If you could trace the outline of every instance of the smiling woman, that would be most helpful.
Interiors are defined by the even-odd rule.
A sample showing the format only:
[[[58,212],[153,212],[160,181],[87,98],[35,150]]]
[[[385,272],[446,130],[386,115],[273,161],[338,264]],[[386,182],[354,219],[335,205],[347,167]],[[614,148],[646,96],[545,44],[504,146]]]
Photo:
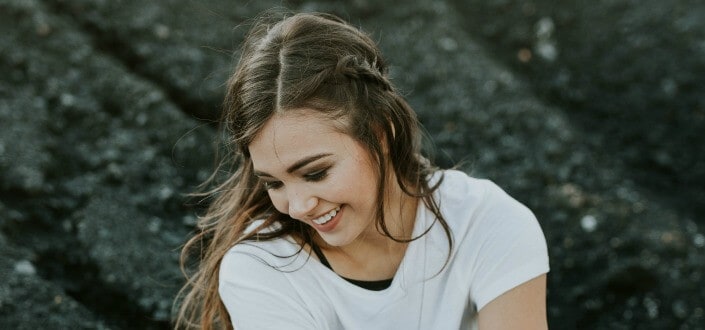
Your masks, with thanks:
[[[199,265],[182,291],[176,328],[299,329],[458,329],[479,325],[481,329],[504,328],[546,328],[545,275],[549,270],[545,239],[532,213],[491,182],[472,178],[459,171],[435,169],[420,151],[420,128],[413,110],[389,82],[386,64],[377,47],[368,36],[333,15],[312,13],[277,18],[262,17],[255,23],[242,47],[241,58],[228,84],[223,123],[235,147],[229,161],[238,168],[208,193],[214,200],[198,224],[202,230],[183,247],[182,265],[196,248]]]
[[[345,133],[334,128],[327,119],[318,116],[315,110],[302,109],[274,115],[249,146],[253,167],[267,189],[274,208],[279,212],[314,228],[326,247],[336,247],[335,251],[345,251],[349,247],[355,247],[347,253],[350,257],[359,254],[361,246],[367,246],[376,242],[380,235],[374,224],[377,200],[376,196],[377,178],[373,161],[364,146]],[[415,198],[395,190],[394,199],[410,199],[406,206],[410,211],[404,213],[413,214]],[[387,222],[396,224],[406,220],[406,227],[410,228],[414,216],[404,219],[397,219],[394,214],[390,216],[390,210],[385,210]],[[339,220],[345,218],[344,223]]]

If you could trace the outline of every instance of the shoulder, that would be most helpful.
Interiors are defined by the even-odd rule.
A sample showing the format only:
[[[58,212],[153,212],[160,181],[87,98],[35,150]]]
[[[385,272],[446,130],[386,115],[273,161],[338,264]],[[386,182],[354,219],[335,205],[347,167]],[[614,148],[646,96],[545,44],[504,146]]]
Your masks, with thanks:
[[[431,180],[432,184],[438,180],[442,180],[436,192],[436,199],[448,223],[456,222],[460,226],[480,223],[484,221],[495,221],[508,218],[523,221],[535,220],[533,213],[524,205],[512,197],[496,184],[490,180],[474,178],[461,171],[453,170],[438,171]]]
[[[493,182],[487,179],[481,179],[470,176],[464,172],[457,170],[443,170],[435,173],[428,182],[432,185],[442,179],[437,191],[438,198],[450,201],[480,201],[489,197],[493,197],[498,194],[504,193],[502,189]]]
[[[308,254],[302,253],[300,246],[290,239],[282,237],[270,240],[262,241],[243,241],[235,245],[228,250],[222,259],[220,269],[221,279],[226,279],[249,277],[254,274],[253,279],[263,271],[270,270],[276,272],[302,266],[307,258]]]
[[[218,294],[229,313],[233,324],[240,329],[305,329],[318,328],[316,319],[312,317],[309,302],[304,293],[292,284],[291,274],[305,265],[307,257],[296,246],[293,242],[282,238],[269,241],[250,241],[242,242],[230,248],[221,261],[218,280]],[[266,305],[270,308],[261,308]]]
[[[277,245],[267,244],[259,244],[262,242],[256,242],[253,244],[246,242],[235,245],[227,252],[220,263],[219,276],[219,290],[221,294],[221,298],[225,301],[234,296],[243,297],[242,293],[234,295],[233,292],[251,292],[254,290],[265,290],[268,288],[285,288],[287,279],[279,269],[286,264],[276,256],[283,251],[274,251],[270,248]]]
[[[221,285],[227,282],[231,282],[235,284],[249,283],[253,285],[264,280],[269,276],[268,281],[276,280],[281,281],[285,279],[280,276],[283,270],[292,269],[292,267],[301,267],[305,261],[307,254],[302,253],[299,245],[290,238],[286,237],[280,237],[269,240],[244,240],[229,248],[220,263],[219,279]],[[260,228],[264,221],[258,220],[251,223],[244,232],[250,233],[254,231],[267,232],[273,228]]]
[[[491,180],[473,178],[462,172],[454,170],[446,170],[435,174],[434,179],[438,180],[442,174],[442,181],[436,192],[436,199],[442,213],[451,227],[456,233],[456,237],[461,239],[469,235],[476,235],[480,237],[490,237],[490,233],[502,236],[510,236],[514,234],[518,234],[527,229],[543,238],[537,219],[529,208],[511,196]]]
[[[492,181],[473,178],[460,171],[443,171],[444,179],[438,190],[441,209],[453,231],[456,240],[455,253],[455,262],[465,276],[469,276],[473,301],[478,309],[501,294],[531,279],[548,272],[548,253],[545,239],[537,218],[530,209],[512,197]]]
[[[464,172],[457,170],[442,170],[434,173],[429,180],[429,184],[433,186],[440,180],[440,184],[437,191],[445,198],[461,198],[469,194],[480,194],[484,192],[485,185],[490,181],[474,178]]]

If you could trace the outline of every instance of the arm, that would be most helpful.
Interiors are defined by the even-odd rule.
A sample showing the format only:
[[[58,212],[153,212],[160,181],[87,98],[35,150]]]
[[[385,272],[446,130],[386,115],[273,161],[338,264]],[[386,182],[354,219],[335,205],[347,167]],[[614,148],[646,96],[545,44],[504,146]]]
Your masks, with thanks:
[[[478,320],[479,330],[498,329],[547,329],[546,304],[546,275],[543,274],[520,285],[504,293],[493,300],[486,305],[479,311]]]

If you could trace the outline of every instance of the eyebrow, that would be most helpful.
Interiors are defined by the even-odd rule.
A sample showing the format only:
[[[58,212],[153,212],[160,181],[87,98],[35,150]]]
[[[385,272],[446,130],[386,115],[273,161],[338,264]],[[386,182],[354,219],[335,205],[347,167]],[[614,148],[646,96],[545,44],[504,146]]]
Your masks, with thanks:
[[[306,157],[296,162],[287,168],[286,172],[290,174],[307,165],[315,161],[332,155],[331,153],[321,153]],[[265,172],[259,171],[254,171],[254,175],[261,177],[271,177],[273,176]]]

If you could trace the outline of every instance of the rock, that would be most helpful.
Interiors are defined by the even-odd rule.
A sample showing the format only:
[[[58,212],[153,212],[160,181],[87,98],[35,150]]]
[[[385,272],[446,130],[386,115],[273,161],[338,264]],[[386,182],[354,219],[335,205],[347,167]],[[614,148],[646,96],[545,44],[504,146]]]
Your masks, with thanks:
[[[436,162],[445,167],[460,163],[460,169],[495,181],[536,212],[548,240],[551,259],[548,293],[549,323],[556,328],[615,328],[644,327],[697,329],[704,323],[705,291],[691,284],[703,282],[703,213],[705,166],[701,139],[705,109],[701,72],[704,65],[702,39],[705,6],[686,1],[633,3],[622,0],[591,4],[501,1],[424,1],[391,7],[384,2],[356,1],[350,4],[319,1],[290,2],[291,9],[335,12],[373,34],[390,63],[393,81],[404,92],[436,144]],[[9,0],[0,4],[0,120],[0,270],[0,301],[1,328],[167,328],[172,297],[183,281],[178,270],[177,249],[195,224],[195,211],[183,199],[211,171],[213,127],[236,46],[246,30],[245,20],[280,2],[263,1],[233,6],[231,1],[153,3],[131,0],[117,2],[78,0],[25,1]]]
[[[139,212],[137,207],[126,195],[106,190],[104,195],[98,195],[91,199],[84,209],[80,210],[75,216],[78,229],[78,240],[88,251],[90,260],[97,266],[100,280],[126,296],[125,303],[138,302],[140,310],[148,312],[153,319],[165,322],[169,321],[171,304],[183,278],[177,265],[179,241],[171,241],[169,235],[165,235],[154,229],[149,215]],[[165,231],[169,228],[159,228]]]
[[[27,259],[32,257],[31,252],[8,245],[0,240],[0,295],[0,328],[9,329],[109,329],[97,316],[93,314],[82,304],[74,299],[59,286],[38,276],[31,262]]]
[[[0,195],[7,215],[20,214],[2,220],[0,228],[12,233],[7,244],[33,250],[38,262],[15,264],[15,269],[28,276],[32,274],[31,266],[50,281],[55,288],[66,291],[58,299],[64,302],[75,302],[111,326],[119,328],[145,328],[162,327],[169,324],[169,309],[181,280],[176,251],[188,228],[180,222],[186,208],[179,195],[194,186],[197,172],[186,168],[202,167],[212,158],[209,146],[213,132],[210,128],[193,122],[153,84],[136,75],[111,56],[91,47],[91,38],[66,19],[52,13],[42,2],[11,2],[0,5],[0,22],[18,22],[0,38],[3,49],[12,49],[12,53],[1,55],[11,57],[9,72],[2,75],[0,92],[17,97],[1,100],[0,109],[2,120],[2,150]],[[15,308],[20,302],[12,302],[13,320],[45,313],[45,305],[38,304]],[[37,16],[52,29],[50,33],[31,34]],[[124,214],[132,215],[121,224],[113,222]],[[172,220],[149,224],[147,220],[155,218]],[[134,249],[119,249],[126,241]],[[117,211],[106,215],[102,208]],[[142,226],[136,229],[129,227],[128,223]],[[110,204],[112,200],[121,201],[120,205]],[[50,317],[62,318],[60,313]]]
[[[8,91],[12,88],[4,85],[0,90],[0,151],[0,184],[3,190],[13,190],[21,193],[26,196],[35,196],[42,193],[44,189],[48,189],[46,182],[47,169],[50,161],[48,150],[51,144],[46,131],[47,125],[49,119],[46,101],[40,97],[30,88],[14,89],[13,94]],[[2,81],[2,85],[8,82]]]
[[[17,262],[16,262],[14,266],[14,271],[19,274],[22,275],[34,275],[36,274],[36,270],[32,263],[30,261],[26,260],[21,260]]]

